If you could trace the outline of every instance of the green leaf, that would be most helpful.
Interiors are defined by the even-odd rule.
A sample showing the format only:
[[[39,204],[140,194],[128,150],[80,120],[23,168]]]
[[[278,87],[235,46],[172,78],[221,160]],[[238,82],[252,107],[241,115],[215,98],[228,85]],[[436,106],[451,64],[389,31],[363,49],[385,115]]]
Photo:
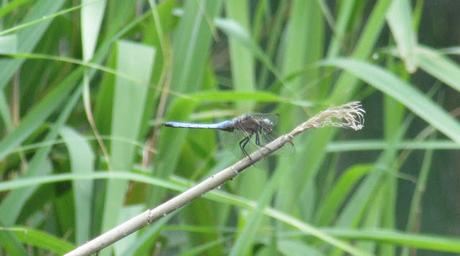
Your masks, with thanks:
[[[217,0],[215,1],[198,1],[200,2],[188,1],[184,2],[183,14],[175,31],[175,39],[172,45],[173,57],[171,62],[176,64],[172,66],[171,89],[179,93],[194,92],[199,90],[202,82],[206,64],[209,60],[209,54],[212,41],[213,30],[210,26],[210,22],[218,15],[221,8],[222,1]],[[157,177],[168,177],[173,171],[177,164],[179,148],[184,143],[186,131],[176,131],[175,133],[171,132],[162,133],[159,143],[157,161],[154,172]],[[169,117],[187,117],[193,109],[188,100],[181,97],[179,105],[184,104],[181,108],[171,107],[166,115]],[[163,199],[164,195],[161,191],[154,188],[149,193],[149,204],[154,204],[158,203]],[[176,105],[175,101],[172,101],[170,105]]]
[[[282,80],[282,76],[274,64],[258,45],[252,40],[247,30],[239,24],[233,20],[229,19],[216,18],[214,21],[215,26],[223,31],[229,37],[236,42],[238,42],[245,47],[256,57],[275,75],[278,80]]]
[[[175,91],[182,92],[192,92],[198,89],[201,83],[205,64],[208,60],[209,50],[212,41],[212,28],[209,27],[209,22],[220,10],[222,1],[218,0],[216,1],[198,1],[200,2],[186,1],[184,4],[184,13],[175,31],[175,39],[173,43],[173,63],[180,64],[172,66],[171,88]]]
[[[244,92],[238,91],[200,91],[198,92],[189,94],[184,96],[203,103],[210,102],[234,102],[245,101],[268,102],[274,102],[286,104],[303,107],[310,107],[315,104],[306,100],[292,100],[288,98],[279,96],[273,93],[268,92],[264,91]]]
[[[362,177],[367,174],[372,170],[372,165],[355,165],[346,170],[345,172],[333,186],[332,190],[328,192],[327,197],[323,200],[317,213],[317,222],[321,225],[328,225],[332,224],[331,222],[336,215],[344,201],[348,198],[349,194]]]
[[[1,8],[0,9],[0,18],[6,15],[15,10],[16,10],[21,6],[31,1],[29,0],[14,0],[2,4]]]
[[[90,229],[92,221],[92,209],[93,185],[91,181],[73,181],[73,190],[75,205],[75,221],[76,237],[75,241],[80,244],[86,241],[90,238]],[[92,173],[94,166],[94,154],[90,146],[84,138],[74,130],[65,126],[60,132],[65,142],[69,152],[72,172],[85,174],[86,173]]]
[[[0,36],[0,54],[7,54],[16,53],[17,51],[17,36],[15,35],[9,35],[5,36]]]
[[[230,37],[229,40],[230,55],[233,87],[235,91],[253,91],[255,88],[255,82],[254,61],[252,52],[239,41]],[[227,17],[235,22],[245,30],[249,30],[248,2],[243,0],[236,0],[234,1],[226,1],[226,7]],[[244,104],[243,107],[250,110],[251,105]]]
[[[343,238],[358,240],[383,241],[398,245],[409,245],[415,248],[429,249],[443,251],[460,252],[460,243],[457,238],[425,235],[421,234],[406,234],[394,231],[376,230],[356,230],[337,228],[317,229],[286,214],[270,208],[263,209],[265,214],[285,223],[289,224],[305,233],[305,234],[323,238],[323,234],[327,233],[326,237],[335,236]],[[60,174],[20,179],[0,183],[0,191],[4,191],[22,188],[29,186],[36,186],[44,184],[74,180],[111,179],[119,179],[128,180],[145,183],[151,185],[159,186],[177,191],[183,191],[191,185],[179,185],[175,183],[138,174],[121,172],[97,172],[92,174]],[[221,191],[212,191],[204,196],[211,200],[222,203],[229,204],[249,209],[253,209],[257,206],[255,202]],[[324,240],[329,242],[329,239]]]
[[[277,246],[278,246],[280,252],[284,255],[300,256],[307,255],[316,256],[320,256],[325,255],[322,253],[314,247],[300,240],[290,240],[286,239],[278,242]]]
[[[352,141],[336,141],[328,144],[327,149],[328,152],[338,152],[361,151],[383,150],[391,145],[387,142],[378,140],[356,140]],[[417,150],[460,150],[460,144],[449,140],[439,140],[417,141],[408,140],[404,141],[396,142],[393,146],[398,149]]]
[[[33,50],[40,40],[50,24],[52,20],[44,20],[39,25],[31,26],[17,32],[18,52],[30,52]],[[65,1],[61,0],[50,1],[48,0],[42,0],[38,1],[35,1],[35,5],[29,8],[29,12],[22,22],[23,23],[38,19],[51,14],[59,10]],[[0,89],[4,88],[13,75],[22,64],[25,61],[21,59],[11,60],[0,59]]]
[[[155,53],[155,49],[141,44],[126,41],[122,41],[117,44],[117,70],[141,81],[142,87],[132,81],[122,77],[117,77],[115,87],[112,116],[111,135],[116,138],[122,138],[124,141],[116,140],[111,142],[110,163],[110,167],[111,171],[119,170],[126,171],[130,170],[135,158],[135,146],[125,141],[137,141],[139,134],[151,72],[153,68],[153,62]],[[110,229],[118,223],[119,218],[118,214],[121,210],[128,183],[123,181],[108,181],[106,190],[102,223],[102,231]]]
[[[0,219],[7,225],[13,225],[16,221],[24,205],[37,188],[26,188],[26,189],[14,191],[8,194],[2,201],[0,205]],[[46,145],[38,150],[34,155],[32,159],[29,163],[27,171],[24,175],[27,176],[39,176],[50,172],[52,168],[50,163],[48,160],[48,155],[52,145]],[[57,120],[45,137],[45,141],[51,141],[55,139],[61,127],[67,119],[78,100],[81,92],[81,90],[76,90],[70,98],[65,106],[62,110]],[[18,131],[19,127],[13,131]],[[40,102],[37,107],[42,105]],[[48,96],[53,95],[50,92]],[[9,135],[16,134],[14,132]]]
[[[93,174],[61,174],[38,177],[27,178],[0,183],[0,191],[15,189],[31,186],[35,186],[43,184],[59,182],[70,180],[105,179],[115,179],[136,181],[177,191],[184,191],[191,185],[179,185],[176,183],[150,177],[145,175],[116,171],[112,172],[97,172]],[[319,229],[289,215],[270,208],[264,208],[263,213],[267,216],[274,218],[299,230],[303,233],[314,236],[353,255],[369,255],[357,249],[348,244],[329,235]],[[230,204],[252,210],[256,209],[256,202],[220,191],[212,191],[204,196],[211,200],[222,203]]]
[[[10,108],[8,105],[8,104],[7,100],[3,91],[1,91],[0,94],[0,114],[2,118],[2,120],[7,132],[11,132],[13,129],[13,123],[11,115]]]
[[[82,0],[81,21],[82,40],[83,52],[83,58],[86,62],[92,58],[96,45],[101,23],[104,15],[104,11],[106,6],[106,0],[100,0],[96,1],[90,0]]]
[[[387,19],[394,38],[397,44],[397,47],[399,54],[405,62],[406,68],[411,74],[416,71],[418,65],[416,55],[417,45],[416,32],[414,29],[412,22],[413,18],[412,17],[411,10],[410,1],[406,0],[400,0],[396,1],[393,1],[387,13]]]
[[[10,232],[8,230],[7,232],[8,228],[0,228],[0,244],[3,250],[7,253],[11,255],[28,255],[27,251],[26,250],[22,245],[18,237]],[[3,223],[0,222],[0,226],[1,224],[3,227]]]
[[[427,47],[419,47],[417,50],[417,58],[419,62],[421,68],[425,71],[454,89],[460,92],[460,67],[454,62],[448,58],[442,55],[437,51],[434,50]]]
[[[76,84],[82,73],[82,69],[79,69],[66,78],[66,79],[51,91],[38,103],[34,107],[22,120],[18,127],[17,127],[0,142],[0,159],[2,159],[13,151],[15,147],[19,145],[40,126],[41,126],[46,119],[55,111],[60,107],[63,102],[67,97]]]
[[[324,229],[329,234],[343,238],[358,240],[377,241],[383,243],[387,243],[396,245],[407,246],[414,248],[444,252],[460,253],[460,240],[456,237],[449,237],[433,235],[419,234],[409,234],[391,230],[383,230],[379,229],[365,230],[341,229]]]
[[[12,227],[9,232],[13,232],[24,244],[31,245],[37,248],[43,249],[48,251],[54,253],[61,255],[69,251],[75,247],[73,245],[59,238],[42,231],[34,229],[23,227]]]
[[[361,79],[382,92],[392,97],[405,106],[421,118],[457,143],[460,143],[460,124],[444,110],[425,95],[411,85],[392,74],[379,67],[362,61],[350,59],[334,59],[324,61],[323,65],[340,67]]]

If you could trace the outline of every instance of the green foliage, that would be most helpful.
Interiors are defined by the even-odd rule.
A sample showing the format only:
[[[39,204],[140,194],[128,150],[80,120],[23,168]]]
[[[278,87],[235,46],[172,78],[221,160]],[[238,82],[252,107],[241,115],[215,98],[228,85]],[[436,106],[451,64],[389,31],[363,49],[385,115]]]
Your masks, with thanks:
[[[321,109],[350,101],[361,100],[367,112],[364,131],[354,132],[326,128],[309,131],[294,141],[295,149],[291,154],[276,156],[265,163],[251,168],[223,186],[102,251],[101,255],[306,255],[409,255],[416,250],[427,254],[460,253],[460,240],[444,227],[458,228],[453,209],[459,206],[454,193],[443,198],[436,181],[456,165],[449,157],[460,149],[460,125],[457,118],[460,86],[460,65],[441,49],[420,40],[437,34],[424,25],[430,20],[424,6],[429,1],[418,0],[413,7],[411,1],[326,1],[304,0],[280,1],[203,0],[181,1],[125,1],[87,0],[81,2],[56,0],[2,1],[0,9],[0,175],[0,255],[39,255],[62,254],[147,208],[151,208],[232,163],[214,132],[164,128],[160,124],[165,120],[214,121],[247,112],[274,112],[279,114],[279,132],[286,132]],[[441,187],[455,186],[455,177],[443,183]],[[432,208],[451,203],[456,205],[439,209],[424,214]],[[442,37],[444,45],[455,44]]]

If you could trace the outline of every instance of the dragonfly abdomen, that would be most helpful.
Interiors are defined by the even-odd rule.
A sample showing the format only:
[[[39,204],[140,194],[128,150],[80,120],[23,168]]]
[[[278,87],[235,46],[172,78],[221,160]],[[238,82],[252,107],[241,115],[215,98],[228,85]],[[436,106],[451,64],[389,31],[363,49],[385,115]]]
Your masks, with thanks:
[[[167,122],[163,123],[164,126],[176,128],[181,128],[202,129],[217,129],[225,131],[233,131],[234,127],[232,126],[230,121],[225,121],[217,123],[193,123],[183,122],[169,121],[171,122]]]

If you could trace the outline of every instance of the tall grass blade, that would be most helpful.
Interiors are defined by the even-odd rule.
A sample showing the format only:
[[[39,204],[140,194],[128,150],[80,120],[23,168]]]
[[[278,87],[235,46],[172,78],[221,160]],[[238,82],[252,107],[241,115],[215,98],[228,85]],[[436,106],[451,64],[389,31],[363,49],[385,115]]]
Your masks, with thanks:
[[[38,25],[32,26],[17,32],[17,39],[18,43],[17,52],[31,52],[36,46],[49,26],[52,20],[45,20]],[[24,23],[52,14],[61,8],[65,1],[63,0],[40,0],[35,2],[35,6],[31,7],[29,12],[22,22]],[[25,61],[21,59],[10,60],[0,59],[0,89],[4,88],[13,75],[22,64]]]
[[[411,73],[415,72],[418,64],[416,55],[417,45],[417,41],[416,30],[414,29],[410,3],[410,1],[406,0],[393,1],[390,7],[387,14],[387,19],[394,38],[397,44],[397,47],[399,54],[404,61],[407,70]]]
[[[120,77],[116,78],[115,90],[114,94],[112,115],[111,136],[118,138],[122,138],[128,141],[137,141],[139,134],[141,124],[142,116],[144,110],[147,91],[151,73],[155,51],[153,48],[136,43],[125,41],[120,41],[117,45],[117,70],[122,73],[126,73],[140,81],[142,86],[137,85],[133,81]],[[109,180],[107,183],[102,220],[102,231],[106,230],[116,225],[119,220],[119,213],[122,207],[128,183],[123,181],[117,181]],[[136,154],[134,145],[120,141],[112,141],[110,151],[110,165],[111,171],[130,171]],[[107,249],[104,253],[108,253]]]
[[[460,124],[438,105],[409,84],[399,79],[395,76],[379,67],[365,62],[351,59],[334,59],[323,62],[326,65],[339,67],[344,69],[375,87],[377,89],[389,95],[398,101],[434,127],[457,143],[460,143]]]
[[[90,229],[92,222],[92,207],[93,189],[93,185],[92,181],[74,181],[73,184],[75,208],[75,239],[76,243],[80,244],[86,241],[90,238]],[[95,156],[90,146],[82,136],[74,130],[65,126],[60,132],[65,142],[69,152],[72,172],[85,174],[94,172]]]

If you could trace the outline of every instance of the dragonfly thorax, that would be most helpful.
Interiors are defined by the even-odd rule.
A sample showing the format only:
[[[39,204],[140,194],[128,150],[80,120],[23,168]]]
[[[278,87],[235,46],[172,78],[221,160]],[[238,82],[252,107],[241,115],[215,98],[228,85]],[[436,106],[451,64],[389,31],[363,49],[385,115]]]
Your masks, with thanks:
[[[234,119],[235,124],[236,128],[244,131],[248,133],[253,133],[260,132],[271,133],[273,129],[274,124],[273,121],[267,118],[260,117],[251,115],[243,115],[245,116],[238,117]]]

